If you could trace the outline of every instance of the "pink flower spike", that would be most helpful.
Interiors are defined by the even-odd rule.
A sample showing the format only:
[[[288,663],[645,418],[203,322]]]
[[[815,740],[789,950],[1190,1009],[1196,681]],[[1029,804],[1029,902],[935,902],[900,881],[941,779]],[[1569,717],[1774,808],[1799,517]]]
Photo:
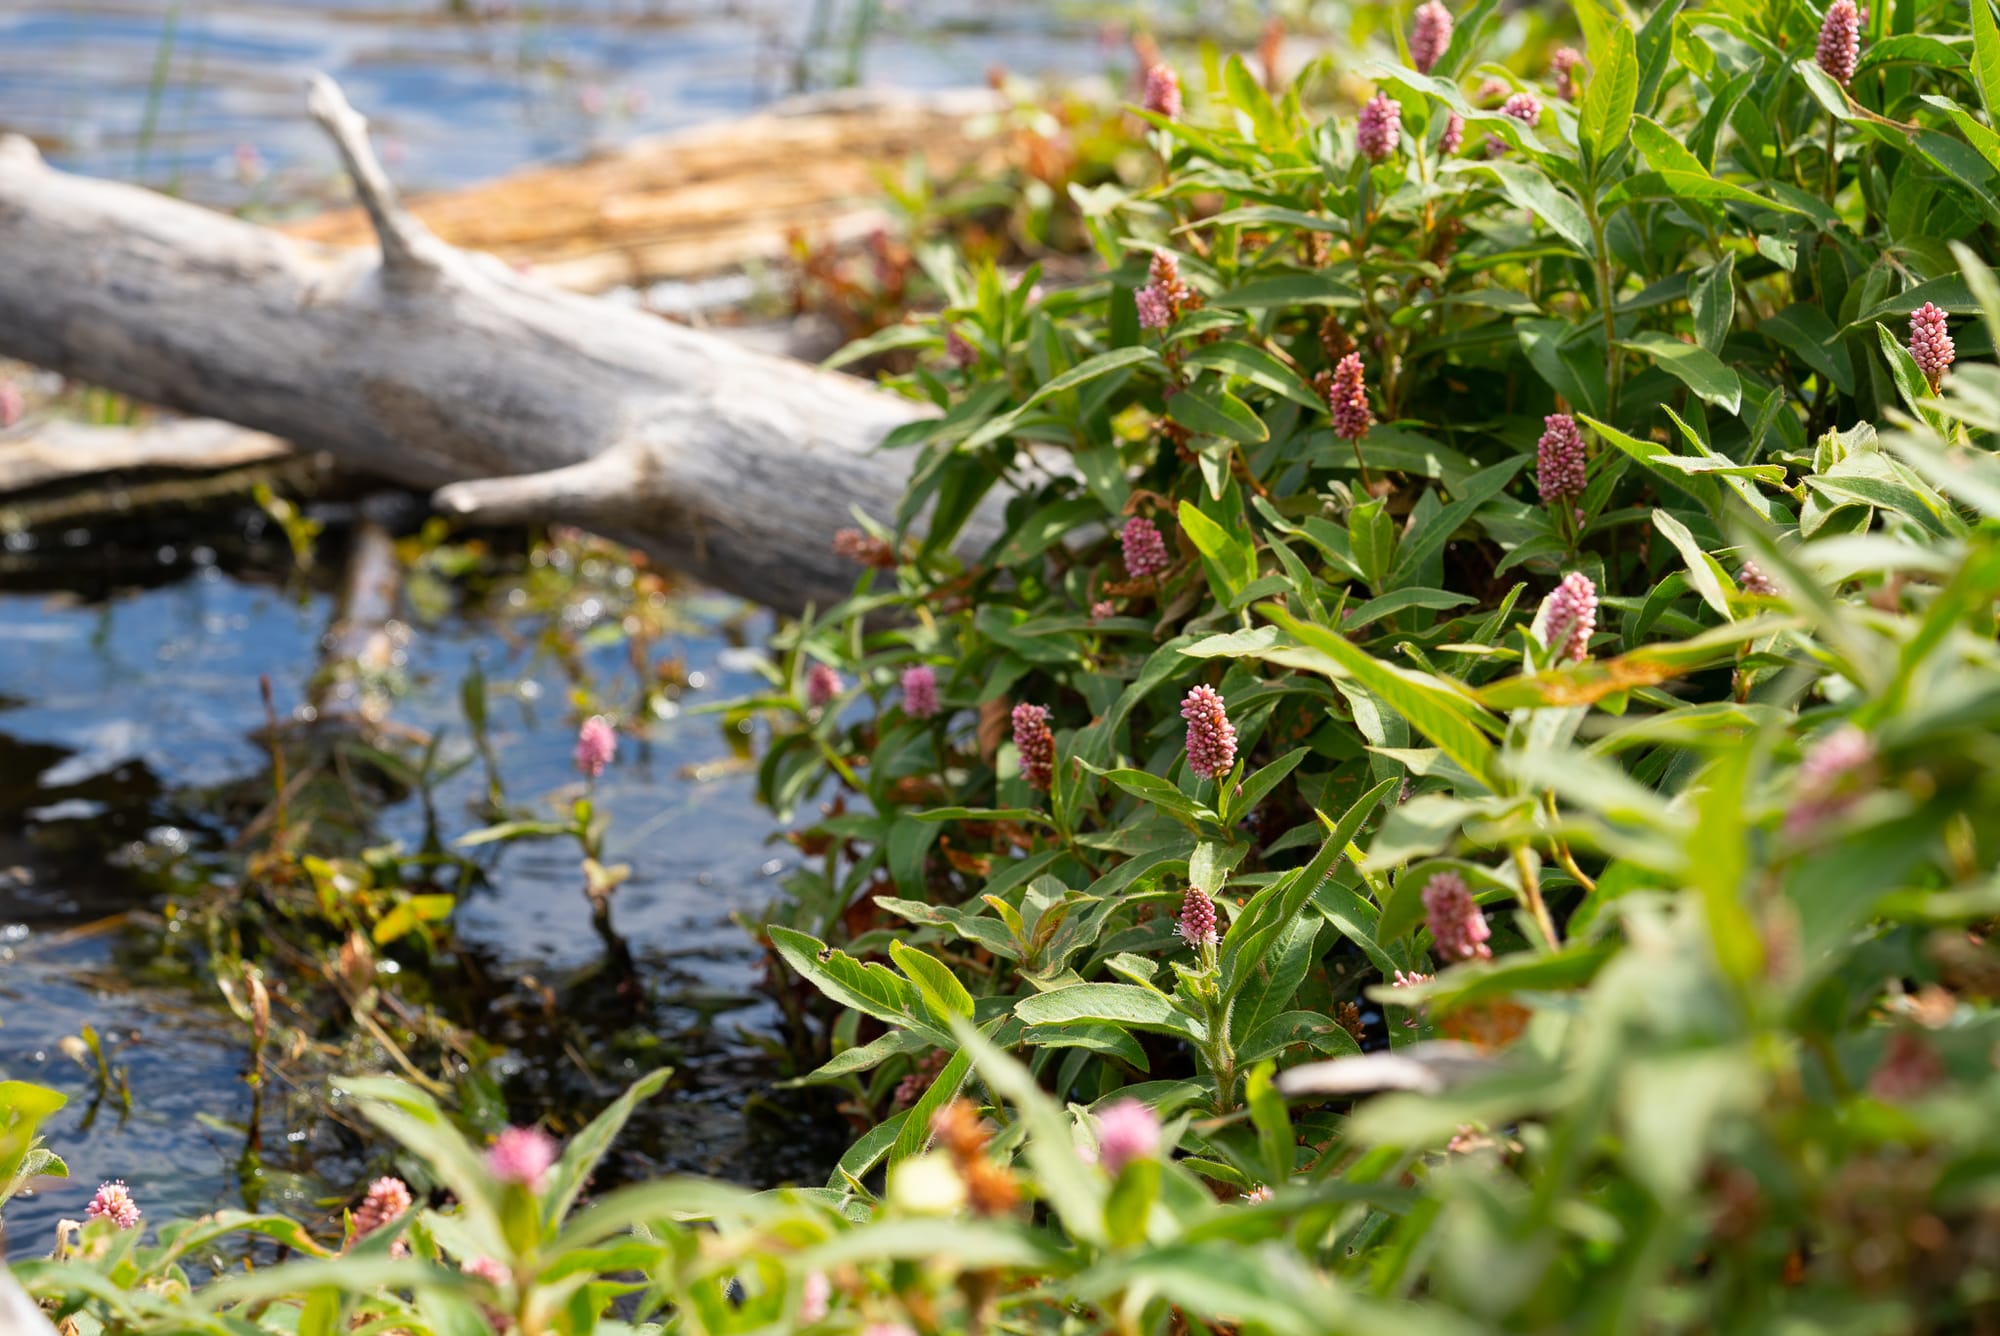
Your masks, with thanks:
[[[808,703],[813,709],[823,709],[839,695],[843,688],[843,682],[838,673],[828,665],[815,662],[809,667],[806,684]]]
[[[371,1183],[362,1202],[352,1213],[354,1237],[360,1239],[394,1222],[411,1209],[413,1201],[409,1188],[400,1178],[384,1175]]]
[[[947,329],[945,348],[947,356],[954,366],[961,370],[968,370],[978,361],[978,352],[955,328]]]
[[[901,682],[904,698],[903,706],[906,714],[913,718],[928,719],[936,716],[940,709],[934,670],[930,666],[919,664],[906,669],[902,675]]]
[[[1128,574],[1135,579],[1160,575],[1168,569],[1170,562],[1163,538],[1158,529],[1151,521],[1141,517],[1133,517],[1127,521],[1120,531],[1122,556]]]
[[[1170,120],[1177,119],[1181,114],[1183,103],[1180,81],[1172,68],[1164,64],[1155,64],[1148,70],[1143,105],[1146,110]]]
[[[1589,656],[1589,641],[1595,630],[1598,605],[1597,591],[1590,579],[1580,572],[1571,572],[1543,602],[1536,618],[1533,629],[1544,646],[1555,653],[1557,659],[1581,662]]]
[[[1858,66],[1861,18],[1855,0],[1832,0],[1827,9],[1817,42],[1816,61],[1821,70],[1843,87],[1850,83]]]
[[[1128,1098],[1115,1102],[1096,1115],[1099,1157],[1100,1164],[1115,1177],[1127,1163],[1159,1154],[1162,1136],[1160,1120],[1152,1108],[1136,1099]]]
[[[1384,161],[1396,152],[1400,135],[1400,104],[1383,92],[1378,92],[1362,109],[1359,115],[1356,134],[1357,146],[1363,155],[1376,162]]]
[[[25,398],[19,388],[10,381],[0,380],[0,430],[9,429],[16,425],[24,415],[26,410]]]
[[[138,1225],[142,1213],[123,1180],[102,1182],[86,1208],[86,1216],[92,1219],[110,1219],[120,1230],[133,1229]]]
[[[1533,93],[1522,91],[1509,96],[1501,108],[1502,112],[1531,128],[1539,122],[1542,114],[1542,103]]]
[[[1432,876],[1422,890],[1421,895],[1436,954],[1447,962],[1492,958],[1492,952],[1486,944],[1492,934],[1463,877],[1448,871]]]
[[[507,1270],[502,1264],[492,1258],[481,1256],[467,1259],[460,1265],[462,1273],[497,1287],[504,1285],[509,1278]]]
[[[1742,562],[1738,578],[1738,585],[1744,593],[1757,596],[1770,597],[1778,596],[1781,592],[1775,581],[1754,562],[1746,559]]]
[[[1090,615],[1094,621],[1101,620],[1115,616],[1117,611],[1116,605],[1114,601],[1107,599],[1097,601],[1092,604]]]
[[[1190,885],[1185,892],[1176,930],[1188,947],[1198,950],[1205,946],[1216,946],[1219,942],[1215,907],[1211,898],[1197,886]]]
[[[574,759],[577,771],[593,780],[599,777],[615,757],[617,746],[616,732],[603,716],[591,716],[580,726],[575,746]]]
[[[1181,713],[1187,723],[1186,742],[1189,770],[1198,777],[1219,779],[1229,773],[1236,757],[1236,732],[1228,717],[1224,700],[1214,689],[1204,684],[1191,689],[1184,700]]]
[[[1797,771],[1795,797],[1785,816],[1785,831],[1794,839],[1804,839],[1854,806],[1872,785],[1874,777],[1875,748],[1867,734],[1856,725],[1846,724],[1817,740],[1805,755]]]
[[[1949,334],[1947,313],[1928,301],[1911,315],[1908,349],[1934,394],[1939,391],[1943,377],[1955,360],[1955,346]]]
[[[823,1271],[812,1271],[807,1274],[802,1283],[797,1318],[801,1324],[809,1325],[823,1320],[829,1314],[832,1289],[829,1278]]]
[[[1453,15],[1439,0],[1427,0],[1415,11],[1409,46],[1413,66],[1421,73],[1428,74],[1449,46],[1454,26]]]
[[[1050,712],[1044,706],[1021,702],[1014,707],[1011,717],[1013,738],[1019,758],[1020,773],[1024,781],[1032,788],[1045,792],[1052,788],[1054,764],[1054,737],[1048,721]]]
[[[501,1132],[486,1152],[485,1161],[489,1172],[501,1182],[539,1190],[545,1176],[558,1157],[557,1143],[544,1132],[532,1127],[509,1127]]]
[[[1565,46],[1558,49],[1551,57],[1551,73],[1555,80],[1557,96],[1566,101],[1576,101],[1579,91],[1574,72],[1584,61],[1583,55],[1572,47]]]
[[[1448,157],[1457,153],[1463,144],[1465,123],[1463,116],[1455,111],[1450,111],[1447,116],[1438,144],[1439,156]]]
[[[1333,430],[1339,438],[1356,442],[1366,435],[1373,421],[1366,393],[1365,369],[1358,353],[1349,353],[1339,362],[1331,379],[1327,394]]]
[[[1543,501],[1555,504],[1581,496],[1587,486],[1587,468],[1584,442],[1575,420],[1568,414],[1558,413],[1545,416],[1545,430],[1538,443],[1537,452],[1538,488]]]

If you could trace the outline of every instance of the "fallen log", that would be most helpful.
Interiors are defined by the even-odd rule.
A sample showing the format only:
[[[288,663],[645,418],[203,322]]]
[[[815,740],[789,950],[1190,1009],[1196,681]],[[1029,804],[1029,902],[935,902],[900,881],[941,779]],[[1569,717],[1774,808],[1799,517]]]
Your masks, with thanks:
[[[283,457],[292,452],[286,442],[270,435],[210,419],[162,421],[134,427],[115,427],[60,420],[49,421],[18,434],[0,434],[0,495],[106,473],[154,470],[216,471]]]
[[[401,207],[365,137],[365,123],[329,79],[314,77],[308,108],[335,142],[373,227],[380,252],[330,250],[131,186],[77,177],[49,168],[24,138],[0,140],[0,256],[0,352],[157,404],[262,430],[404,485],[438,489],[433,502],[446,513],[489,522],[566,521],[635,545],[715,586],[787,611],[844,597],[857,572],[830,549],[854,509],[886,513],[907,483],[909,457],[874,450],[886,432],[921,415],[921,407],[852,379],[745,349],[637,311],[563,291],[494,259],[446,246]],[[967,525],[964,546],[982,546],[998,532],[992,506]]]
[[[879,178],[920,154],[933,178],[997,166],[999,140],[976,132],[1005,109],[1005,98],[989,89],[962,89],[930,93],[847,92],[797,99],[756,115],[637,142],[582,163],[527,169],[492,182],[412,198],[407,205],[420,222],[451,246],[493,254],[556,285],[587,293],[667,279],[689,279],[785,258],[795,233],[818,245],[850,245],[888,222]],[[349,247],[369,243],[369,217],[358,207],[287,224],[286,231],[305,239]]]

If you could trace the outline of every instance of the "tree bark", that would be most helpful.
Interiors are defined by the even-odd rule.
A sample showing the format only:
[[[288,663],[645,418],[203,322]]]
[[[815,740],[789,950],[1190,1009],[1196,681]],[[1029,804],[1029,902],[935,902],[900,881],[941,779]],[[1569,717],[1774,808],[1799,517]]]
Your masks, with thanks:
[[[402,209],[365,139],[365,123],[324,76],[314,78],[308,106],[337,144],[376,234],[380,252],[326,249],[140,189],[49,169],[23,138],[0,143],[0,352],[157,404],[262,430],[405,485],[432,489],[443,512],[485,522],[562,521],[629,542],[717,587],[787,611],[844,598],[858,572],[829,548],[855,509],[887,515],[908,482],[909,456],[875,450],[886,431],[920,416],[921,407],[847,377],[761,354],[617,305],[564,292],[489,257],[452,250]],[[991,505],[968,524],[961,547],[980,548],[999,531]]]

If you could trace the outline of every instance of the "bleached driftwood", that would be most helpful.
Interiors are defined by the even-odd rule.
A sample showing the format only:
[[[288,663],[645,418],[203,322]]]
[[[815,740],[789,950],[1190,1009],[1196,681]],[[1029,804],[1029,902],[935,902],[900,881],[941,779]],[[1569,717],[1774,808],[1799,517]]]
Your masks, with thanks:
[[[414,198],[407,205],[423,224],[450,245],[495,255],[558,286],[589,292],[664,279],[688,279],[784,258],[795,233],[815,246],[852,244],[889,222],[879,178],[919,154],[933,179],[991,167],[1003,150],[999,138],[979,133],[1005,109],[1005,97],[986,88],[923,93],[856,90],[796,99],[755,115],[636,142],[581,163],[532,168],[489,182]],[[368,219],[360,209],[319,215],[285,227],[293,235],[338,246],[368,243]]]
[[[788,610],[843,597],[857,572],[829,548],[855,508],[886,513],[907,482],[908,456],[875,452],[882,435],[920,413],[914,405],[851,379],[763,355],[635,311],[561,291],[496,260],[447,247],[401,208],[365,138],[365,123],[329,79],[314,78],[308,106],[338,147],[379,240],[379,252],[329,250],[136,188],[53,171],[23,138],[0,142],[0,353],[170,407],[263,430],[406,485],[438,489],[433,501],[447,513],[493,521],[565,521],[632,543],[718,587]],[[998,532],[990,506],[968,525],[966,543],[983,544]]]
[[[210,419],[160,421],[136,427],[111,427],[64,420],[50,421],[18,433],[0,434],[0,495],[105,473],[147,470],[222,470],[279,458],[290,453],[290,445],[275,436]]]

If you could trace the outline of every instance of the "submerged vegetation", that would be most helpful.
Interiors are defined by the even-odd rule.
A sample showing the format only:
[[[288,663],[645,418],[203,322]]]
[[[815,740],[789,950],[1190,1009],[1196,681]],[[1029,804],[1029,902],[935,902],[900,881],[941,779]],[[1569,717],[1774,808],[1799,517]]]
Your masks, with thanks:
[[[645,705],[579,697],[578,785],[555,820],[520,814],[496,791],[484,828],[413,854],[313,853],[285,824],[208,934],[205,957],[258,1038],[295,1027],[345,1107],[400,1149],[334,1226],[235,1211],[164,1223],[115,1183],[18,1278],[75,1332],[1247,1332],[1550,1330],[1987,1330],[2000,1320],[2000,1026],[1996,599],[2000,599],[2000,282],[1987,262],[2000,229],[2000,23],[1988,0],[1712,0],[1662,3],[1636,21],[1580,0],[1581,43],[1522,69],[1487,61],[1499,0],[1452,12],[1433,0],[1393,35],[1400,58],[1344,70],[1320,60],[1276,90],[1238,58],[1152,72],[1125,121],[1147,171],[1070,191],[1102,269],[1073,287],[926,253],[943,312],[886,327],[842,355],[907,359],[891,382],[938,411],[887,441],[916,459],[911,488],[843,536],[856,594],[777,633],[766,691],[723,708],[732,736],[764,735],[757,783],[805,859],[758,924],[808,1086],[832,1092],[858,1134],[825,1183],[758,1193],[692,1178],[593,1186],[606,1148],[668,1078],[656,1069],[589,1123],[506,1127],[541,1110],[478,1088],[459,1031],[383,960],[438,961],[470,850],[508,840],[566,841],[615,981],[618,869],[590,788]],[[13,1085],[0,1126],[0,1192],[58,1166],[36,1139],[48,1098]],[[331,977],[286,985],[321,1000],[311,1026],[273,1014],[269,982],[289,959],[337,961]],[[1004,537],[968,559],[954,539],[982,503],[1006,506]],[[421,785],[430,759],[379,763],[389,778]]]

